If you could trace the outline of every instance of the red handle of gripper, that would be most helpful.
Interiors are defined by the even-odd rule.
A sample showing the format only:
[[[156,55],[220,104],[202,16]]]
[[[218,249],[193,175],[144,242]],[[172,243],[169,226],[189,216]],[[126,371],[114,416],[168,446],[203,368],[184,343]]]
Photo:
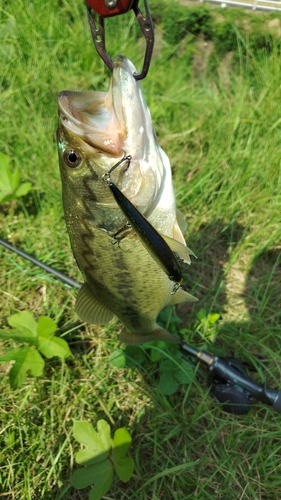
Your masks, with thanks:
[[[101,17],[109,17],[118,15],[126,13],[127,11],[131,9],[134,0],[86,0],[87,4]]]

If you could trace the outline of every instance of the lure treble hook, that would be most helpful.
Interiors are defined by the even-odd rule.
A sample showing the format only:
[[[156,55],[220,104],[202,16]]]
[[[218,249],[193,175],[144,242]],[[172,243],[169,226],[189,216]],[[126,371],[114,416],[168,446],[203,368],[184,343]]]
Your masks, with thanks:
[[[183,279],[182,272],[180,265],[180,259],[177,253],[172,250],[165,239],[166,237],[161,235],[137,209],[115,184],[111,179],[111,173],[121,164],[126,161],[128,161],[128,168],[129,168],[132,157],[124,152],[123,157],[107,172],[101,178],[106,182],[112,193],[118,205],[125,216],[128,222],[121,230],[131,225],[141,242],[152,257],[167,275],[171,281],[175,282],[172,294],[175,294],[179,289]]]

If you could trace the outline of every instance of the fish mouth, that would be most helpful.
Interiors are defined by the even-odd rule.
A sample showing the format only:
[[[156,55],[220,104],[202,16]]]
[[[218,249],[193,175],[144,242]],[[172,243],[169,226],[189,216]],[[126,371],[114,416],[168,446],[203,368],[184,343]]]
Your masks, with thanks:
[[[149,109],[144,99],[140,84],[134,77],[137,68],[124,56],[118,54],[113,61],[113,71],[109,91],[105,92],[87,91],[81,92],[63,91],[59,94],[58,101],[60,121],[63,128],[73,136],[79,137],[92,149],[92,154],[96,153],[108,156],[112,164],[113,158],[119,158],[126,154],[132,157],[130,167],[126,172],[122,172],[122,187],[122,191],[138,208],[143,213],[148,213],[157,202],[161,190],[165,181],[165,168],[163,164],[163,152],[157,142]],[[108,168],[108,162],[104,161],[104,169]],[[118,173],[114,171],[113,179],[118,177]],[[91,153],[87,147],[87,153]]]
[[[120,151],[120,137],[122,133],[118,122],[113,111],[112,107],[108,106],[107,101],[108,94],[104,92],[84,91],[85,92],[65,91],[61,91],[58,97],[59,114],[61,123],[64,127],[74,134],[81,138],[92,147],[100,151],[110,154],[118,154]]]
[[[74,134],[79,136],[92,147],[106,154],[120,156],[125,151],[137,160],[143,155],[143,150],[151,133],[154,134],[149,111],[144,101],[140,85],[133,76],[136,71],[135,67],[126,57],[119,55],[113,59],[113,71],[109,92],[83,91],[85,92],[65,91],[60,92],[58,99],[59,112],[61,124]]]

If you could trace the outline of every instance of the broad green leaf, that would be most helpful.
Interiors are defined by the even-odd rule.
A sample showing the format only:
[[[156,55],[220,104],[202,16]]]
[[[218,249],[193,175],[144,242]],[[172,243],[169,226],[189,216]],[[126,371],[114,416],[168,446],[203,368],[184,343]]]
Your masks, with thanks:
[[[110,449],[111,445],[110,427],[108,423],[104,420],[102,419],[97,422],[97,428],[100,439],[100,442],[104,450]]]
[[[88,422],[84,421],[74,421],[74,428],[73,430],[74,436],[78,441],[86,446],[86,449],[78,452],[76,458],[77,463],[84,465],[87,464],[92,464],[104,460],[108,455],[111,449],[110,434],[110,428],[108,423],[103,420],[99,420],[97,423],[98,432],[96,432],[92,425]]]
[[[162,341],[149,341],[142,345],[143,348],[147,350],[148,349],[155,347],[159,348],[157,349],[165,350],[167,345],[166,342]]]
[[[172,352],[173,358],[178,360],[182,360],[182,354],[180,350],[178,349],[173,349]]]
[[[54,320],[46,316],[40,316],[38,322],[37,331],[39,335],[45,334],[44,335],[45,338],[49,337],[54,333],[55,333],[57,329],[57,325]]]
[[[10,157],[1,152],[0,153],[0,170],[1,174],[3,174],[4,171],[8,171],[10,167]],[[1,175],[1,182],[2,184],[3,178]],[[0,185],[1,187],[1,184]]]
[[[162,361],[160,365],[160,370],[164,372],[168,372],[170,371],[172,372],[178,369],[177,365],[174,361],[169,359],[166,359]]]
[[[126,457],[126,454],[130,446],[132,440],[130,435],[127,429],[125,427],[115,430],[113,441],[112,458],[115,468],[115,470],[119,478],[124,482],[129,481],[132,476],[134,468],[134,460],[130,457]]]
[[[18,168],[15,168],[13,172],[10,172],[11,184],[13,188],[13,195],[18,186],[20,181],[20,173]]]
[[[107,458],[109,454],[109,451],[104,452],[99,449],[95,450],[87,448],[88,449],[82,450],[81,450],[76,454],[75,459],[78,464],[83,465],[90,465],[94,464],[99,463]]]
[[[211,324],[213,324],[217,322],[220,317],[220,315],[216,313],[211,313],[213,314],[209,314],[207,320],[208,318],[208,322]]]
[[[163,353],[157,349],[153,349],[152,347],[150,354],[150,357],[152,362],[156,362],[163,358]]]
[[[20,347],[16,348],[11,348],[9,349],[4,353],[0,356],[0,362],[7,362],[15,360],[19,355],[20,352],[22,352],[22,350],[27,349],[24,347]],[[29,349],[29,347],[26,348]]]
[[[206,319],[206,313],[204,309],[200,309],[200,311],[196,314],[198,315],[196,315],[199,320],[202,321]]]
[[[181,364],[182,369],[178,368],[174,372],[173,376],[174,374],[175,379],[181,383],[191,383],[193,379],[194,373],[194,368],[191,364],[184,360],[181,360],[180,364]]]
[[[173,376],[172,372],[163,372],[160,377],[159,386],[160,389],[163,395],[170,395],[176,392],[176,391],[178,387],[178,383]]]
[[[8,351],[1,356],[0,359],[1,362],[6,361],[15,361],[9,373],[10,384],[12,388],[17,388],[21,386],[24,381],[26,375],[29,370],[33,376],[39,376],[43,372],[44,366],[44,361],[41,356],[35,348],[27,346],[13,349]]]
[[[32,337],[37,338],[37,324],[33,316],[30,311],[26,310],[19,313],[17,313],[11,316],[8,321],[9,325],[17,329],[17,331],[22,331],[23,335],[26,337]]]
[[[82,444],[88,445],[90,448],[91,444],[94,448],[95,444],[96,446],[97,434],[92,425],[92,424],[86,421],[74,421],[73,428],[73,433],[76,440]]]
[[[0,339],[12,339],[16,341],[23,342],[37,346],[37,338],[32,335],[24,334],[22,330],[12,329],[2,330],[1,328],[0,333]]]
[[[163,358],[163,351],[167,352],[167,346],[165,342],[161,341],[152,341],[144,344],[144,346],[143,346],[145,349],[150,348],[150,357],[151,361],[156,362]]]
[[[132,439],[130,434],[126,428],[122,426],[122,428],[117,429],[114,434],[113,443],[113,450],[116,455],[124,458],[130,446]]]
[[[38,337],[38,348],[41,353],[48,358],[53,358],[51,357],[57,356],[63,359],[67,357],[72,356],[69,346],[65,340],[55,336],[49,337],[49,335],[47,332],[47,336],[45,339],[45,332]]]
[[[95,481],[95,485],[94,486],[91,490],[89,494],[89,500],[98,500],[102,499],[104,495],[108,492],[112,485],[114,472],[113,471],[113,467],[110,461],[109,460],[105,460],[105,465],[101,471],[101,473],[99,477],[101,481]]]
[[[134,346],[128,345],[125,350],[126,362],[126,366],[129,367],[133,367],[137,365],[141,365],[144,361],[146,357],[145,354],[142,349],[138,346]]]
[[[39,317],[37,329],[38,335],[38,348],[42,354],[48,358],[55,356],[65,358],[72,355],[68,345],[66,341],[58,337],[54,336],[54,333],[57,329],[57,324],[50,318],[46,316]]]
[[[24,196],[29,193],[32,188],[32,186],[31,182],[26,182],[22,184],[16,189],[16,190],[14,194],[17,198]]]
[[[122,458],[118,458],[117,462],[114,461],[115,469],[115,471],[120,480],[126,483],[130,480],[133,474],[134,468],[134,462],[132,458],[130,457],[126,457]]]
[[[6,202],[22,196],[28,193],[32,189],[32,185],[30,182],[26,182],[20,185],[20,173],[17,167],[12,173],[10,166],[10,158],[6,155],[0,152],[0,202]]]
[[[172,315],[170,319],[170,323],[181,323],[182,321],[182,320],[179,316],[173,315]]]
[[[7,195],[5,192],[1,191],[1,186],[0,189],[0,203],[4,203],[10,201],[11,198],[12,200],[12,196]]]
[[[117,349],[118,350],[114,350],[110,356],[109,361],[109,363],[113,366],[117,368],[124,368],[126,365],[126,358],[125,354],[123,350]]]
[[[0,153],[0,191],[6,195],[14,192],[18,185],[19,179],[19,173],[18,169],[15,169],[13,174],[11,171],[10,166],[10,158],[6,155],[2,153]]]
[[[10,188],[13,192],[13,195],[17,187],[18,187],[20,179],[20,173],[18,168],[15,168],[13,172],[11,170],[8,172],[8,176],[10,180]]]
[[[107,492],[110,487],[112,483],[113,475],[113,467],[111,461],[107,459],[99,463],[90,465],[86,467],[81,468],[75,471],[70,480],[71,484],[78,489],[82,489],[87,487],[95,483],[96,492],[100,488],[101,496],[93,497],[97,500],[101,498]]]

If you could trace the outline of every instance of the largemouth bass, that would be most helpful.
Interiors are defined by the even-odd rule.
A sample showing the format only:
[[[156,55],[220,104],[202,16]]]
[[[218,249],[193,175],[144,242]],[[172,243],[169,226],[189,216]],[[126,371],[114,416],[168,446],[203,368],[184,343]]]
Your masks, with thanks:
[[[157,325],[156,318],[165,305],[197,300],[182,289],[173,294],[174,284],[159,265],[160,254],[148,252],[136,231],[130,227],[125,227],[127,221],[103,176],[128,153],[132,158],[129,165],[121,163],[111,174],[112,181],[170,246],[185,262],[191,262],[182,232],[185,223],[181,214],[177,214],[169,160],[157,142],[150,114],[139,83],[133,75],[136,71],[132,63],[123,56],[116,56],[113,62],[113,72],[109,92],[80,92],[62,91],[58,97],[59,113],[58,144],[63,197],[64,213],[73,252],[85,281],[77,297],[76,312],[86,323],[105,324],[116,315],[125,326],[118,339],[126,343],[137,344],[152,340],[179,341],[174,335]],[[120,238],[117,244],[113,238],[120,230]]]

